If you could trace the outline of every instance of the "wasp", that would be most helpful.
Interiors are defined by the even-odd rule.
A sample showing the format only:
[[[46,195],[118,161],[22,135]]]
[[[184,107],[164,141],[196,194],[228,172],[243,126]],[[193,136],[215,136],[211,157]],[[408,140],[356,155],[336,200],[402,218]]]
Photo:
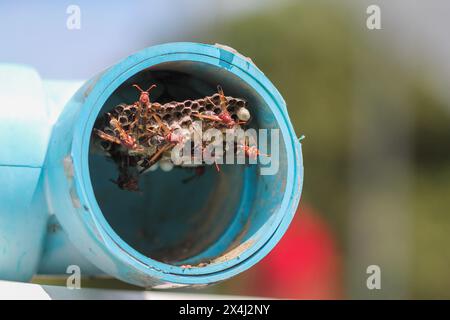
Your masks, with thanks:
[[[161,128],[162,129],[164,138],[167,142],[176,144],[183,143],[185,142],[185,138],[183,134],[173,132],[160,118],[157,114],[153,114],[153,117],[157,123],[160,129]]]
[[[127,149],[139,151],[144,149],[138,145],[135,138],[124,129],[123,128],[118,120],[113,116],[109,113],[107,113],[110,119],[110,124],[116,133],[117,132],[118,137],[113,136],[106,133],[98,129],[94,129],[94,131],[101,139],[117,144],[121,145]]]
[[[140,92],[140,96],[138,101],[142,107],[149,108],[151,108],[151,104],[150,100],[149,93],[152,89],[156,88],[156,86],[155,84],[151,85],[148,89],[144,91],[139,85],[135,84],[133,84],[133,87],[137,88]]]
[[[135,192],[140,191],[139,184],[139,180],[137,176],[135,176],[131,175],[128,171],[123,169],[119,169],[119,176],[117,180],[111,180],[111,182],[116,183],[119,188],[123,190]]]
[[[142,128],[149,117],[149,112],[153,110],[152,105],[149,94],[152,89],[156,88],[155,84],[151,85],[148,89],[144,91],[138,84],[131,85],[140,91],[140,95],[138,100],[134,103],[137,108],[137,113],[133,122],[130,127],[135,129],[136,134],[140,128]]]
[[[243,145],[242,148],[246,156],[247,156],[252,159],[256,159],[259,156],[263,156],[270,157],[268,156],[270,155],[261,153],[259,149],[258,150],[256,146],[253,146]]]
[[[152,166],[158,161],[159,161],[163,154],[168,151],[174,147],[178,144],[185,142],[185,136],[179,133],[174,133],[160,118],[155,112],[152,115],[158,125],[158,128],[163,132],[154,133],[163,139],[167,143],[159,148],[156,153],[153,154],[151,158],[147,162],[147,164],[139,172],[142,173]]]
[[[246,121],[235,121],[232,117],[227,108],[228,107],[228,103],[223,90],[220,85],[217,88],[219,95],[220,101],[219,106],[220,104],[221,112],[217,115],[205,115],[197,113],[193,113],[193,115],[199,118],[213,121],[218,122],[224,125],[229,128],[233,128],[236,125],[242,124],[246,124]],[[216,104],[208,97],[205,98],[213,105],[216,106]]]
[[[146,165],[139,171],[139,174],[144,173],[148,168],[152,167],[155,163],[159,161],[165,152],[168,151],[176,145],[174,143],[170,143],[165,145],[160,148],[146,161]]]
[[[243,145],[240,145],[244,153],[248,158],[256,160],[258,156],[262,156],[269,157],[270,155],[259,152],[261,151],[255,146],[250,146],[246,140]]]
[[[130,169],[130,158],[127,154],[127,156],[120,156],[120,164],[118,165],[119,175],[117,180],[109,180],[117,185],[120,189],[135,192],[140,191],[139,186],[139,180],[138,175],[132,173]]]

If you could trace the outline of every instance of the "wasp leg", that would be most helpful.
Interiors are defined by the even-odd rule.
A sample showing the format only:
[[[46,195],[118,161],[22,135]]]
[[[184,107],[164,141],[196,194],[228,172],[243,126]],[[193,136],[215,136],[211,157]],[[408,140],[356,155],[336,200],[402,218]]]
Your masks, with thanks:
[[[119,139],[104,132],[100,130],[94,128],[93,131],[102,139],[106,141],[107,141],[118,144],[120,145],[121,143],[120,139]]]
[[[217,87],[220,99],[220,106],[222,110],[223,111],[228,112],[227,109],[227,103],[228,105],[226,98],[224,94],[224,92],[220,85],[217,86]]]
[[[192,115],[198,118],[203,119],[219,122],[222,122],[222,120],[216,116],[211,116],[199,114],[193,113]]]
[[[167,125],[163,123],[159,116],[155,113],[152,113],[152,115],[155,120],[159,126],[159,127],[163,129],[165,137],[171,133],[171,131],[167,126]]]
[[[139,172],[139,174],[141,174],[151,167],[158,161],[159,161],[162,156],[164,152],[175,146],[175,144],[171,143],[162,147],[152,156],[148,162]]]

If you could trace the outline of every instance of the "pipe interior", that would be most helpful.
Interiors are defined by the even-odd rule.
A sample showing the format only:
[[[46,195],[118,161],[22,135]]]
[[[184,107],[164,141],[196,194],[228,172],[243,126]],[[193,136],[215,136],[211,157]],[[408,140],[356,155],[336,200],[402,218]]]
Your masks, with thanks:
[[[141,192],[133,192],[121,190],[109,180],[118,178],[115,164],[106,157],[94,152],[90,152],[89,161],[91,179],[98,204],[106,220],[121,239],[140,253],[155,260],[173,265],[207,263],[234,257],[226,254],[245,243],[255,235],[258,230],[270,224],[274,214],[280,206],[286,184],[285,146],[280,132],[280,162],[278,174],[266,176],[260,175],[258,165],[222,165],[220,173],[216,172],[214,166],[207,166],[204,174],[186,183],[181,182],[195,173],[193,169],[175,167],[171,172],[164,172],[160,169],[143,175],[140,181]],[[138,84],[143,88],[147,88],[152,84],[158,85],[150,94],[151,101],[161,103],[201,98],[215,93],[218,83],[222,86],[226,95],[247,99],[252,116],[251,127],[258,128],[277,128],[277,123],[267,104],[256,91],[245,82],[227,70],[209,64],[187,61],[179,61],[160,64],[141,71],[127,80],[109,97],[99,114],[99,117],[121,103],[131,104],[139,98],[139,93],[131,84]]]

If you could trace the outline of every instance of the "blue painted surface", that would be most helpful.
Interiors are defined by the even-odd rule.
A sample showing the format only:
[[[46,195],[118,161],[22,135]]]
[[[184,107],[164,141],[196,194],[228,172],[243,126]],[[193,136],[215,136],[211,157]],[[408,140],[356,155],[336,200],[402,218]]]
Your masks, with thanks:
[[[42,82],[38,74],[32,69],[25,66],[0,64],[0,143],[1,147],[0,158],[0,278],[10,280],[28,280],[37,270],[44,240],[47,214],[43,199],[42,178],[41,168],[44,161],[51,127],[47,123],[47,112]]]
[[[77,264],[88,274],[95,274],[97,269],[127,282],[145,287],[167,287],[209,284],[229,278],[249,268],[265,256],[279,240],[286,230],[295,212],[300,198],[303,178],[301,147],[292,128],[284,101],[274,86],[250,61],[237,54],[216,46],[193,43],[172,43],[145,49],[123,60],[85,83],[42,82],[33,70],[18,66],[0,66],[0,84],[18,76],[16,82],[12,81],[7,92],[0,91],[2,122],[10,125],[0,127],[0,135],[7,146],[8,155],[0,155],[0,278],[26,280],[37,272],[63,272],[65,263]],[[274,176],[259,176],[255,167],[247,167],[244,171],[227,168],[229,174],[218,177],[211,175],[198,185],[199,191],[210,191],[213,202],[186,211],[187,218],[199,220],[199,212],[211,218],[203,226],[215,226],[214,236],[207,242],[202,243],[195,254],[175,262],[167,263],[154,259],[142,252],[145,244],[138,246],[133,237],[140,220],[127,215],[114,215],[107,186],[95,181],[104,167],[93,162],[89,151],[91,131],[97,116],[102,113],[109,99],[122,90],[120,86],[134,78],[143,80],[157,71],[160,65],[171,72],[180,71],[220,81],[226,92],[241,94],[255,107],[256,121],[259,127],[280,129],[281,143],[280,172]],[[124,195],[122,206],[128,207],[137,202],[135,211],[153,218],[155,213],[166,209],[169,200],[162,193],[151,208],[141,199],[133,203]],[[187,234],[190,229],[170,222],[163,225],[170,231],[163,233],[163,243],[176,245],[183,232]],[[204,266],[190,269],[182,268],[179,264],[186,262],[209,261]],[[165,180],[152,176],[160,184],[167,184],[168,189],[179,176],[175,173]],[[202,94],[213,87],[213,83],[195,81]],[[33,122],[27,114],[32,110],[38,117],[38,123]],[[121,231],[114,222],[114,218],[127,227]],[[155,227],[151,219],[143,226],[149,230]],[[227,198],[227,193],[233,189],[241,191]],[[23,94],[22,87],[35,89]],[[27,104],[17,103],[22,98],[28,99]],[[194,237],[199,230],[191,230]],[[7,119],[17,119],[13,124]],[[180,198],[189,193],[179,193]],[[198,236],[194,241],[204,241]],[[13,135],[7,130],[15,130]]]

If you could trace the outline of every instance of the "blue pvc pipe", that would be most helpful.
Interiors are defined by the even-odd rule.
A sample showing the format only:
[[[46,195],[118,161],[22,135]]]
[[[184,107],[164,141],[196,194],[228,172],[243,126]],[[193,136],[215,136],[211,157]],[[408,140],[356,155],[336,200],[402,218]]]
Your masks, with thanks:
[[[171,43],[145,49],[125,59],[86,82],[43,81],[33,69],[16,65],[0,65],[0,141],[3,151],[0,155],[0,279],[28,281],[35,273],[60,274],[71,264],[80,266],[82,275],[105,273],[138,286],[162,288],[215,283],[233,276],[247,269],[266,256],[285,232],[294,214],[300,198],[303,178],[301,146],[291,125],[284,100],[274,86],[250,60],[226,47],[193,43]],[[110,164],[90,152],[90,137],[96,118],[106,110],[124,99],[130,103],[136,100],[136,92],[129,90],[131,82],[157,82],[174,96],[183,96],[182,88],[189,88],[189,94],[208,95],[220,83],[228,93],[248,99],[259,128],[279,128],[281,139],[280,171],[274,176],[260,176],[255,166],[226,168],[221,176],[208,172],[189,187],[179,188],[177,183],[185,172],[175,170],[170,174],[159,172],[153,173],[143,182],[150,192],[140,196],[118,190],[104,179],[111,171]],[[180,264],[195,264],[202,261],[209,261],[200,267],[184,268]]]

